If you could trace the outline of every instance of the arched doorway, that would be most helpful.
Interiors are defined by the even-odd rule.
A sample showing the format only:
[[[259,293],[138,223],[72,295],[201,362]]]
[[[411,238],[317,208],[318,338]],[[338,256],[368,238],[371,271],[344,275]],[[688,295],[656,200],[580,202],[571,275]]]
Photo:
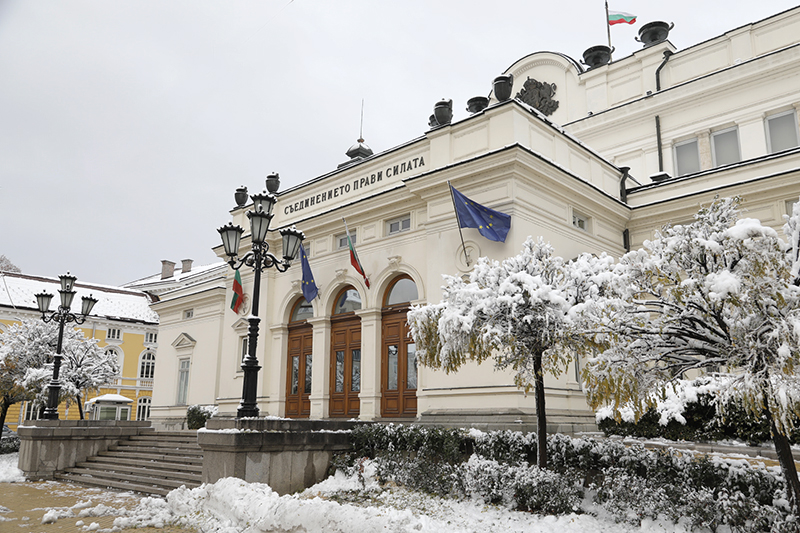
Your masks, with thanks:
[[[417,415],[417,368],[415,343],[410,336],[407,320],[407,313],[411,301],[418,299],[417,286],[409,276],[400,276],[391,283],[386,292],[382,312],[381,390],[381,417],[412,417]]]
[[[293,307],[288,328],[287,386],[286,391],[286,405],[285,416],[291,418],[308,418],[310,414],[310,400],[312,373],[312,348],[313,330],[307,319],[313,317],[313,306],[302,297]]]
[[[360,294],[351,285],[339,291],[333,305],[331,323],[331,371],[330,394],[330,417],[343,417],[350,418],[357,417],[360,412],[360,402],[359,395],[361,388],[361,318],[355,315],[355,311],[361,309],[362,305]]]

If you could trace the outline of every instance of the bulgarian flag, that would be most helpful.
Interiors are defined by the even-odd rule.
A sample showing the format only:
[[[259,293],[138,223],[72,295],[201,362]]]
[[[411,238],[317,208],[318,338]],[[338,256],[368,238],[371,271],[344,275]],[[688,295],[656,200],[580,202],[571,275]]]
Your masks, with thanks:
[[[232,288],[233,291],[233,295],[231,303],[231,309],[237,314],[243,302],[243,291],[241,279],[240,274],[238,269],[235,272],[234,280]]]
[[[623,24],[634,24],[636,21],[636,15],[624,12],[618,11],[608,11],[608,25]]]
[[[348,248],[349,246],[351,264],[358,273],[361,274],[364,279],[367,288],[370,288],[370,283],[366,274],[361,264],[354,246],[354,244],[350,236],[348,227],[344,218],[343,219],[345,226],[348,243]]]

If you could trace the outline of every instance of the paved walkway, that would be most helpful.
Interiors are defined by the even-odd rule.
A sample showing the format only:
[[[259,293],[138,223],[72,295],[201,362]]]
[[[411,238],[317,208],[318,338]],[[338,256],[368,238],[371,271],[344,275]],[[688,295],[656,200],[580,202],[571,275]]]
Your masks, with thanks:
[[[131,509],[139,503],[143,496],[129,492],[121,492],[108,489],[87,488],[68,483],[51,481],[47,482],[0,483],[0,533],[77,533],[110,531],[115,517],[120,516],[119,510],[123,508]],[[116,530],[115,533],[195,533],[192,529],[168,526],[161,528],[143,528]],[[81,512],[85,515],[89,515],[101,504],[107,507],[106,511],[112,513],[105,516],[80,516]],[[50,515],[64,516],[51,523],[42,524],[42,520],[49,509],[56,509]]]

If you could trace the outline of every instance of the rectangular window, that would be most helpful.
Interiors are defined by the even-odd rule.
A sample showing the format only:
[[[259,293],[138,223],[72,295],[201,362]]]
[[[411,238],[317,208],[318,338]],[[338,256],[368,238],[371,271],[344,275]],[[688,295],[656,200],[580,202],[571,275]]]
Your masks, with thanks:
[[[177,405],[186,405],[188,392],[190,360],[188,359],[182,359],[179,364],[179,377],[178,382]]]
[[[800,143],[798,137],[798,128],[796,114],[795,110],[790,112],[782,113],[771,116],[766,119],[767,140],[769,153],[773,153],[797,147]]]
[[[343,392],[344,388],[344,351],[336,351],[336,363],[335,386],[335,392]]]
[[[739,162],[741,158],[737,128],[731,128],[711,134],[711,138],[713,163],[715,167],[726,165]]]
[[[573,220],[572,222],[574,227],[583,231],[589,231],[589,219],[585,216],[577,213],[573,213]]]
[[[351,381],[351,391],[356,392],[360,392],[361,350],[359,349],[353,349],[352,352]]]
[[[248,354],[249,344],[249,336],[244,336],[240,338],[240,360],[237,365],[237,372],[242,372],[241,364],[243,364],[245,359]]]
[[[292,369],[291,390],[291,394],[298,394],[299,370],[299,356],[292,356]]]
[[[337,249],[347,249],[349,248],[348,244],[347,235],[346,233],[335,236]],[[350,236],[354,245],[357,243],[357,234],[355,230],[350,230]]]
[[[116,328],[110,328],[107,330],[107,334],[106,339],[109,340],[120,340],[121,338],[121,330]]]
[[[387,235],[391,235],[409,230],[411,224],[410,215],[404,215],[404,216],[391,220],[387,221],[386,226],[386,231]]]
[[[189,319],[193,318],[193,309],[187,309],[189,310],[184,310],[183,314],[183,318],[185,319]]]
[[[311,394],[312,380],[312,364],[313,358],[312,354],[307,354],[305,357],[305,375],[304,394]]]
[[[698,145],[697,139],[693,139],[675,144],[674,149],[677,175],[681,176],[695,173],[700,171],[700,163]]]
[[[409,343],[407,346],[407,389],[417,389],[417,369],[416,350],[415,343]]]
[[[147,332],[145,338],[145,342],[150,343],[156,343],[157,341],[157,333]]]
[[[387,369],[388,373],[387,380],[387,390],[398,390],[398,345],[390,345],[388,348]]]

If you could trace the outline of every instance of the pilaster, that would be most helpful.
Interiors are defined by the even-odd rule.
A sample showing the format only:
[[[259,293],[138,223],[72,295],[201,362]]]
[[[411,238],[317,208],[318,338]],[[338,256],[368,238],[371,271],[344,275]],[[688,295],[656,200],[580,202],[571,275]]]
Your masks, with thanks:
[[[360,404],[360,413],[359,418],[363,420],[373,420],[380,417],[381,401],[381,310],[373,308],[354,311],[361,318],[361,340],[362,358]]]
[[[313,328],[312,367],[312,388],[310,397],[311,407],[310,418],[315,419],[327,418],[329,411],[330,393],[329,389],[330,377],[331,322],[329,316],[307,319]]]

